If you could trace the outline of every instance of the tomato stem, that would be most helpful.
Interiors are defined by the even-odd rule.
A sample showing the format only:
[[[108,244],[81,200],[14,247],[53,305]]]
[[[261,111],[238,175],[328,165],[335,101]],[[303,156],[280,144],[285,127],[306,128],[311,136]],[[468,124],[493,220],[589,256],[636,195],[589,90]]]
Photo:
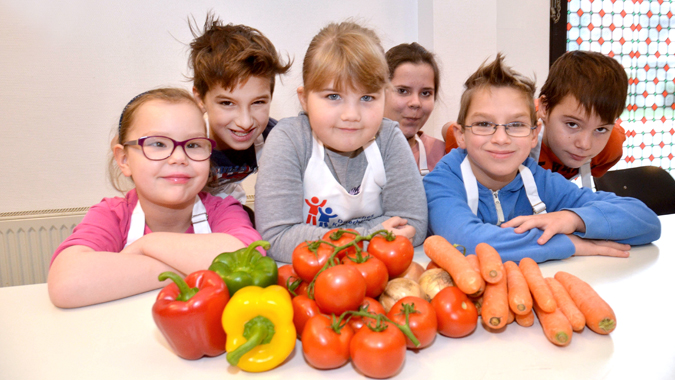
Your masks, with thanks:
[[[408,314],[406,312],[406,324],[399,324],[393,321],[383,314],[376,314],[360,310],[358,311],[345,311],[340,318],[342,319],[344,315],[349,314],[352,316],[359,316],[376,320],[375,327],[368,323],[365,324],[373,331],[378,332],[384,331],[388,326],[385,321],[389,324],[396,326],[416,347],[420,347],[420,343],[413,333],[409,325]]]

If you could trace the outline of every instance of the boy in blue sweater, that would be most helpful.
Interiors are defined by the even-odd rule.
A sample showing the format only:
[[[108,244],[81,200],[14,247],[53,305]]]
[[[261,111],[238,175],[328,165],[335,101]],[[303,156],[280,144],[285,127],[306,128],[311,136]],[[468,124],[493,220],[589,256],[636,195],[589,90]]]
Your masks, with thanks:
[[[466,247],[468,253],[474,253],[477,243],[485,242],[493,246],[505,260],[519,261],[526,256],[538,262],[578,255],[629,256],[630,245],[646,244],[660,238],[660,222],[656,215],[640,201],[603,192],[594,193],[589,189],[581,189],[560,175],[541,168],[529,155],[531,149],[536,146],[538,131],[534,101],[535,83],[503,65],[503,57],[499,54],[493,63],[482,66],[466,81],[454,134],[460,148],[448,153],[424,179],[429,211],[429,227],[432,233],[443,236],[452,243]]]

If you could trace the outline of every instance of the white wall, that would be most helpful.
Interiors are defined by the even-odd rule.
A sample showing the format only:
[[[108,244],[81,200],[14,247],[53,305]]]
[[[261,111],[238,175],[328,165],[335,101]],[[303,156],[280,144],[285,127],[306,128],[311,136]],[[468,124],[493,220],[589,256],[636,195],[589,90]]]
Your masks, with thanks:
[[[536,73],[540,85],[546,77],[548,54],[548,2],[532,0],[481,0],[477,1],[407,0],[278,1],[272,0],[240,1],[122,0],[111,2],[26,0],[22,1],[1,0],[0,8],[0,212],[36,210],[88,206],[116,193],[107,182],[106,166],[110,140],[121,110],[130,98],[147,89],[163,86],[192,87],[185,77],[190,74],[187,68],[188,44],[192,38],[186,20],[192,14],[200,25],[210,8],[226,22],[247,24],[259,29],[272,40],[278,50],[294,59],[292,71],[276,86],[271,114],[275,119],[295,115],[300,108],[294,91],[300,83],[301,62],[310,39],[326,23],[353,17],[375,29],[381,37],[385,49],[403,42],[418,41],[438,55],[443,71],[441,100],[424,130],[439,137],[442,124],[455,118],[463,81],[481,62],[501,51],[507,54],[507,62],[526,74]]]

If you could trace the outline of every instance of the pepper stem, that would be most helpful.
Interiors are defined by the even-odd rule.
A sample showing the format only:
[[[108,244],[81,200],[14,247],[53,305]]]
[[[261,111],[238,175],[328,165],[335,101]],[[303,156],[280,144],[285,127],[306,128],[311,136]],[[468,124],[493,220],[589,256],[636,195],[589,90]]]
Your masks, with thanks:
[[[247,342],[238,347],[234,350],[227,353],[226,357],[228,362],[233,366],[237,366],[242,356],[244,355],[259,345],[270,343],[275,333],[274,324],[267,318],[263,316],[258,316],[245,323],[243,336],[247,339]]]
[[[182,277],[177,274],[173,272],[168,271],[161,273],[158,277],[159,281],[163,281],[167,279],[171,279],[179,288],[179,294],[176,298],[177,301],[187,301],[195,295],[199,290],[198,288],[190,288]]]

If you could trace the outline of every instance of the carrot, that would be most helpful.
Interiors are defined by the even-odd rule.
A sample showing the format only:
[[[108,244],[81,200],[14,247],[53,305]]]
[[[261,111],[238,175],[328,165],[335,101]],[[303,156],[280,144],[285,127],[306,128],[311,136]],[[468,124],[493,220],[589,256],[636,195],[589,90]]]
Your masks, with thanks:
[[[518,315],[526,315],[531,312],[533,300],[527,283],[517,264],[512,261],[506,261],[504,265],[507,277],[507,282],[509,302],[510,307],[513,312]]]
[[[517,323],[521,326],[525,327],[529,327],[533,325],[534,321],[534,313],[531,309],[530,312],[524,315],[515,314],[515,318],[516,322]]]
[[[565,272],[560,271],[555,274],[554,278],[560,282],[584,316],[588,327],[593,331],[600,334],[608,334],[616,328],[616,317],[612,309],[593,289],[590,285],[575,276]]]
[[[432,261],[430,261],[427,265],[426,270],[434,269],[435,268],[439,268],[439,266],[435,263]]]
[[[506,279],[504,278],[496,284],[487,283],[483,296],[483,302],[481,314],[483,320],[491,329],[498,329],[506,325],[508,321],[508,315],[509,311],[507,289]]]
[[[572,328],[570,323],[560,309],[556,308],[554,312],[548,313],[542,310],[535,301],[533,308],[539,320],[543,330],[548,340],[554,344],[560,346],[567,346],[571,342],[572,334]]]
[[[510,324],[514,322],[515,320],[515,314],[510,310],[512,309],[508,308],[508,315],[507,324]]]
[[[480,273],[480,266],[478,257],[474,254],[471,254],[466,256],[467,261],[468,261],[471,266],[476,272]],[[484,288],[477,293],[472,295],[472,297],[477,297],[481,295],[482,295]]]
[[[471,266],[475,271],[480,273],[480,265],[478,256],[475,255],[475,254],[471,254],[466,256],[467,261],[468,261]]]
[[[547,277],[545,280],[552,292],[558,306],[568,319],[574,331],[579,332],[584,329],[586,322],[584,315],[581,312],[563,286],[555,278]]]
[[[541,309],[546,312],[550,313],[554,312],[557,306],[556,302],[542,275],[539,267],[533,259],[525,257],[520,262],[519,267],[526,281],[534,299]]]
[[[500,255],[494,248],[486,243],[480,243],[474,248],[479,261],[480,272],[486,282],[495,284],[499,282],[503,276],[504,269]]]
[[[463,255],[451,244],[445,238],[435,235],[427,238],[424,243],[423,247],[427,256],[440,267],[448,271],[455,282],[458,288],[468,295],[473,295],[480,292],[485,288],[485,284],[480,274],[474,270]]]

